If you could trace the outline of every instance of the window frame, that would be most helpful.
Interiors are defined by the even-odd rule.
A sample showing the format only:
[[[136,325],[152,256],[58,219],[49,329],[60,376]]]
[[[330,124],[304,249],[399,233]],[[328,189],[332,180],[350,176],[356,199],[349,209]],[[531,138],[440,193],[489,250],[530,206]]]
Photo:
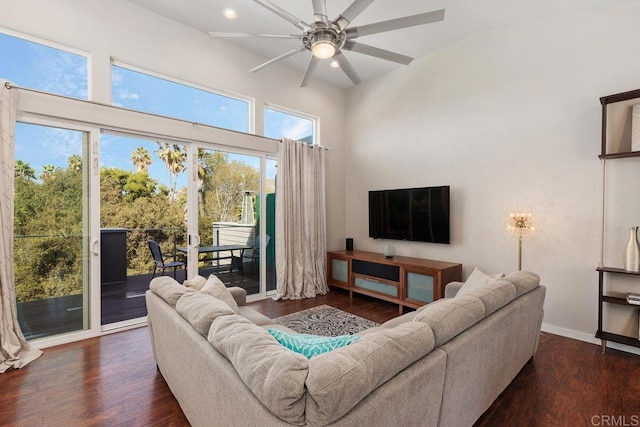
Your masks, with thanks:
[[[254,134],[255,130],[255,98],[244,95],[212,88],[156,72],[121,61],[111,58],[109,86],[110,104],[119,108],[130,109],[131,108],[114,105],[113,86],[113,66],[123,68],[127,70],[146,75],[213,94],[247,103],[248,116],[247,131],[248,134]],[[195,122],[190,120],[174,117],[162,115],[157,113],[141,111],[145,113],[190,122]],[[203,125],[215,127],[235,132],[243,132],[225,128],[205,123]]]
[[[81,100],[89,101],[93,100],[92,68],[93,64],[91,52],[52,41],[9,29],[5,27],[0,26],[0,33],[29,42],[39,44],[43,46],[79,56],[84,57],[87,62],[87,95],[86,99],[82,98],[71,97],[67,95],[46,91],[39,88],[24,87],[25,88],[52,94],[52,95],[63,96]]]
[[[307,113],[301,112],[297,110],[271,103],[266,102],[263,106],[263,136],[267,137],[266,136],[264,131],[266,119],[265,109],[270,109],[282,113],[298,117],[304,119],[312,121],[312,131],[313,141],[312,145],[316,145],[321,146],[320,129],[320,117]]]

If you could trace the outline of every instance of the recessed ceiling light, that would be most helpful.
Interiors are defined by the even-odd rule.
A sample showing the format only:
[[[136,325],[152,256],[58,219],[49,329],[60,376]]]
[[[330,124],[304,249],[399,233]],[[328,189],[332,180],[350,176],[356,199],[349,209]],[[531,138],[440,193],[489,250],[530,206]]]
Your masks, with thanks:
[[[332,68],[338,68],[340,67],[338,62],[334,60],[330,64]]]
[[[235,10],[228,8],[223,10],[223,15],[228,19],[232,20],[237,18],[237,14]]]

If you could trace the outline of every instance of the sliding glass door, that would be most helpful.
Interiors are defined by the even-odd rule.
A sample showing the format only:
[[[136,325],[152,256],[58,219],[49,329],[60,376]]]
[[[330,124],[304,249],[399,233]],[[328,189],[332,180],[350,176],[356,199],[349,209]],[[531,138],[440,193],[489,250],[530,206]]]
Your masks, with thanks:
[[[260,286],[260,258],[260,231],[261,157],[241,153],[220,151],[200,146],[197,150],[197,230],[198,240],[197,261],[193,264],[199,275],[206,277],[214,272],[227,286],[239,286],[245,289],[248,295],[263,293]]]
[[[146,315],[144,295],[152,278],[165,274],[182,283],[188,276],[217,274],[227,286],[241,286],[251,296],[258,297],[275,288],[275,160],[252,152],[224,151],[202,143],[172,141],[96,130],[64,129],[36,120],[31,123],[18,123],[16,131],[14,264],[19,322],[27,339],[46,338],[79,331],[89,334],[142,321]],[[158,244],[162,256],[159,263],[150,249],[150,241]]]
[[[103,133],[100,142],[100,257],[101,325],[116,325],[146,316],[145,293],[152,278],[162,274],[169,275],[181,283],[186,279],[187,211],[187,149],[185,145],[169,141],[162,141],[127,135]],[[155,258],[149,245],[157,245],[159,258]]]
[[[88,167],[88,132],[18,122],[16,128],[14,234],[14,264],[18,320],[27,340],[89,329],[89,276]]]

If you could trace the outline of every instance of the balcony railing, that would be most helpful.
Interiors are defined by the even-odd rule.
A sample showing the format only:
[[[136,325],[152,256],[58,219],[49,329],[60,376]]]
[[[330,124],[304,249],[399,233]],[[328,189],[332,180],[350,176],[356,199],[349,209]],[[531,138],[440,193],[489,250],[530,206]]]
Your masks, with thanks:
[[[45,235],[15,236],[14,247],[18,317],[25,336],[31,339],[80,330],[85,327],[83,303],[89,299],[83,297],[85,286],[87,266],[83,248],[89,242],[84,236],[75,234],[49,234]],[[103,325],[146,316],[144,296],[152,277],[153,261],[147,244],[147,240],[156,240],[168,257],[180,257],[179,247],[186,246],[186,227],[169,227],[165,228],[135,228],[119,229],[121,234],[120,248],[115,250],[103,247],[101,251],[101,260],[108,263],[122,255],[120,266],[103,266],[101,282],[101,321]],[[217,273],[228,286],[242,286],[250,294],[259,292],[258,275],[233,273],[227,270],[217,271],[210,265],[199,263],[199,274]],[[225,234],[232,229],[236,232],[240,229],[228,224],[224,226],[218,224],[216,230],[221,232],[211,238],[225,245]],[[177,281],[182,282],[185,278],[185,269],[177,272]],[[105,279],[105,275],[111,276],[115,275],[123,279],[114,281]],[[252,238],[252,231],[245,231],[245,235]],[[105,234],[101,239],[104,247]],[[242,225],[246,229],[255,227]],[[112,233],[114,229],[105,229]]]

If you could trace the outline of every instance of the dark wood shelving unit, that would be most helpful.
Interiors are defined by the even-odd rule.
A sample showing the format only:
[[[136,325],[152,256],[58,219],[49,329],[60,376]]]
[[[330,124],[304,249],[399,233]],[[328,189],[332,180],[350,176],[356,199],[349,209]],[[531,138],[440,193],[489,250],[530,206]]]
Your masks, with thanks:
[[[636,338],[631,337],[603,331],[599,331],[596,333],[596,337],[602,340],[615,342],[623,344],[640,348],[640,340]]]
[[[607,161],[629,158],[640,158],[640,151],[631,151],[631,140],[627,147],[626,140],[613,138],[613,142],[609,146],[608,135],[608,118],[611,112],[613,118],[632,105],[640,103],[640,89],[601,97],[600,102],[602,106],[601,151],[599,157],[603,163],[603,168]],[[605,294],[604,285],[604,274],[640,276],[640,272],[630,271],[621,268],[601,266],[597,268],[599,278],[598,329],[595,336],[601,340],[602,354],[606,352],[606,342],[609,341],[640,348],[640,338],[603,331],[603,308],[605,304],[613,304],[631,309],[640,309],[640,305],[628,304],[626,298]],[[601,258],[601,264],[604,264],[605,220],[605,198],[603,194],[603,210]],[[607,192],[606,179],[603,175],[603,191]],[[622,133],[623,129],[612,129],[612,135],[616,135],[617,130]],[[609,107],[616,103],[620,103],[610,112]],[[636,312],[640,315],[640,311]],[[640,293],[640,281],[639,288]]]
[[[638,272],[631,271],[625,270],[621,268],[607,267],[599,267],[598,266],[597,271],[622,274],[635,275],[639,275],[640,277],[640,271]]]
[[[638,152],[626,152],[607,154],[600,154],[598,157],[601,159],[618,159],[622,158],[639,157],[640,155],[640,151]]]
[[[625,305],[632,307],[636,307],[636,308],[640,309],[640,305],[632,304],[629,303],[625,298],[606,295],[602,295],[601,298],[603,302],[612,303],[614,304]]]

